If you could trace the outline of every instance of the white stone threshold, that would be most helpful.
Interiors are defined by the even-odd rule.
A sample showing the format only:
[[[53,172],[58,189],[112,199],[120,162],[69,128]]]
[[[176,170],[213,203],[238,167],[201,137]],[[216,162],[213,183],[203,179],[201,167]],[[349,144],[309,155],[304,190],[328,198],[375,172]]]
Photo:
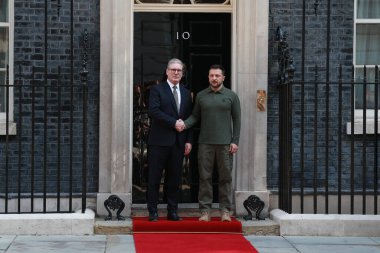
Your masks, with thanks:
[[[280,235],[283,236],[347,236],[380,237],[380,215],[358,215],[336,214],[331,214],[327,215],[323,214],[289,214],[279,209],[275,209],[270,212],[271,219],[280,225]]]
[[[38,214],[0,214],[0,235],[94,235],[95,214],[93,210],[87,209],[84,214],[80,211],[75,213],[58,213],[48,214],[44,213]]]

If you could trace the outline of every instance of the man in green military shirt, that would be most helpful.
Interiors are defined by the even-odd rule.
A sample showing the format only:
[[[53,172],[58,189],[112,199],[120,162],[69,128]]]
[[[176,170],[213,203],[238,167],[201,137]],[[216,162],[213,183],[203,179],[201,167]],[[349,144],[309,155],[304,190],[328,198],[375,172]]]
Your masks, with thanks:
[[[225,79],[225,69],[220,65],[212,65],[209,70],[209,87],[201,91],[197,95],[193,111],[191,116],[184,121],[178,120],[176,126],[178,131],[194,126],[199,121],[201,121],[198,152],[199,182],[199,205],[201,213],[200,221],[211,221],[210,213],[213,198],[212,177],[215,162],[218,169],[219,180],[218,184],[219,190],[219,206],[222,221],[231,221],[230,213],[232,205],[231,182],[232,184],[232,155],[238,151],[238,147],[241,123],[241,113],[240,102],[237,94],[224,86],[223,82]]]

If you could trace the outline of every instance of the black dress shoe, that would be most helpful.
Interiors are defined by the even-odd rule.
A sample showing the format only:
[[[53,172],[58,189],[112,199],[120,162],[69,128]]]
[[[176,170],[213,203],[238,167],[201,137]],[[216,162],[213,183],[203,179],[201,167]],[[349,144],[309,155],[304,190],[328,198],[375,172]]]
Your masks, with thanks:
[[[149,221],[158,221],[158,213],[156,212],[150,212],[149,215]]]
[[[177,212],[173,212],[172,210],[172,212],[168,212],[167,216],[167,220],[174,221],[178,221],[182,220],[182,218],[178,216]]]

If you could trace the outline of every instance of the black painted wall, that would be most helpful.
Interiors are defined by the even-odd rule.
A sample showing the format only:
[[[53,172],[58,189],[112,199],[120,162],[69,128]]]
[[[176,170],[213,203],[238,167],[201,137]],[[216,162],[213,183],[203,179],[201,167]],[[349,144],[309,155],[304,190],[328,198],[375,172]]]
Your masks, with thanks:
[[[314,1],[306,1],[305,38],[305,63],[303,68],[302,64],[302,0],[287,1],[281,0],[271,0],[270,5],[269,58],[268,119],[268,187],[273,190],[277,190],[279,181],[279,149],[278,145],[279,137],[279,90],[277,86],[277,44],[275,40],[276,30],[279,25],[288,33],[288,42],[296,69],[295,81],[299,83],[292,84],[292,140],[291,185],[296,193],[302,185],[306,191],[312,191],[315,186],[319,192],[327,189],[331,193],[337,192],[340,186],[343,193],[347,193],[351,191],[371,193],[379,182],[375,180],[375,161],[376,153],[374,148],[376,143],[374,135],[355,135],[353,150],[351,150],[352,138],[347,132],[347,123],[351,121],[351,109],[353,105],[351,98],[351,68],[353,61],[354,1],[335,0],[331,2],[329,57],[327,55],[328,14],[327,1],[321,1],[315,14]],[[302,69],[305,75],[305,81],[311,81],[315,79],[315,69],[318,71],[317,79],[324,82],[318,84],[317,89],[318,96],[315,100],[315,84],[306,84],[304,96],[304,145],[303,166],[301,155],[301,88],[300,84]],[[337,84],[340,64],[343,68],[342,103],[342,122],[339,129],[338,112],[339,105],[338,101],[339,91]],[[341,136],[342,150],[339,154],[339,136]],[[317,102],[317,118],[314,117],[315,102]],[[327,91],[326,80],[332,83]]]
[[[70,111],[73,110],[74,123],[73,128],[73,192],[80,192],[82,185],[82,121],[83,106],[82,101],[82,88],[74,87],[73,103],[70,99],[71,61],[71,0],[47,1],[48,7],[47,57],[45,54],[45,0],[15,0],[14,12],[15,16],[14,41],[14,76],[15,82],[23,85],[21,96],[17,88],[14,92],[15,98],[14,117],[18,127],[22,124],[22,132],[14,136],[9,136],[8,142],[8,174],[9,194],[17,193],[19,168],[21,168],[21,192],[28,194],[33,186],[36,194],[43,192],[44,188],[44,132],[45,108],[47,117],[47,134],[46,187],[48,193],[57,191],[57,158],[58,110],[61,112],[61,167],[60,188],[63,193],[67,193],[69,189]],[[98,190],[99,95],[100,21],[99,0],[74,0],[74,40],[73,47],[74,57],[73,62],[74,85],[80,84],[80,71],[82,67],[83,51],[82,43],[84,29],[88,31],[88,104],[87,157],[87,180],[88,192],[93,193]],[[5,193],[5,160],[5,136],[0,136],[0,170],[1,193]],[[34,153],[34,180],[32,180],[32,88],[33,80],[36,86],[35,90]],[[45,57],[47,58],[47,107],[45,107]],[[61,107],[58,109],[58,91],[55,85],[59,82],[65,87],[61,89]],[[21,167],[19,161],[19,141],[21,137]],[[22,111],[20,116],[19,97],[22,101]],[[61,75],[57,74],[60,67]],[[35,73],[33,78],[33,68]]]
[[[314,1],[306,1],[305,40],[305,64],[304,68],[306,81],[315,79],[315,64],[318,69],[318,80],[338,81],[339,65],[343,64],[343,79],[350,81],[350,75],[353,56],[354,1],[334,0],[331,3],[330,57],[328,61],[327,54],[327,1],[321,1],[315,14]],[[279,25],[288,33],[288,43],[291,50],[296,68],[295,80],[301,80],[302,62],[302,0],[270,0],[269,58],[268,121],[268,187],[275,190],[278,186],[279,174],[279,152],[278,148],[279,132],[279,92],[277,85],[277,44],[275,40],[276,30]],[[318,114],[317,125],[318,131],[317,154],[317,187],[323,188],[327,184],[332,191],[336,191],[338,182],[338,142],[337,138],[338,134],[338,85],[332,84],[328,92],[330,96],[328,104],[329,108],[329,137],[327,142],[325,137],[326,129],[326,85],[321,83],[318,87]],[[314,145],[314,86],[307,85],[305,89],[305,129],[304,144],[305,150],[304,161],[304,186],[309,188],[313,187]],[[300,146],[300,106],[301,100],[300,85],[293,85],[293,109],[292,124],[293,159],[292,163],[293,177],[292,187],[300,187],[301,179]],[[342,183],[344,190],[350,190],[350,167],[350,137],[342,133],[343,148]],[[355,187],[359,190],[362,186],[361,178],[362,174],[362,160],[361,143],[356,143],[355,148]],[[351,106],[349,85],[346,83],[343,87],[343,118],[342,131],[346,132],[346,123],[350,121],[350,110]],[[368,170],[367,179],[368,187],[373,187],[373,141],[368,142],[367,159]],[[329,75],[327,78],[327,60],[329,63]],[[326,144],[330,148],[326,157]],[[328,177],[328,182],[324,180]]]

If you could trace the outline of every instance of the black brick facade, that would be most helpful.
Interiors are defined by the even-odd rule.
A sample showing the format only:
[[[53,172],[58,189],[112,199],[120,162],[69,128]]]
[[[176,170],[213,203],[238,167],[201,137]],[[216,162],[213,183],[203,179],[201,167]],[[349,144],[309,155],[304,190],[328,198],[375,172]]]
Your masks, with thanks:
[[[83,55],[83,33],[86,28],[88,32],[88,97],[87,162],[87,180],[88,192],[93,193],[97,192],[98,187],[99,101],[100,19],[99,0],[80,0],[74,1],[73,46],[74,57],[73,62],[74,84],[76,85],[72,104],[70,98],[71,62],[71,1],[67,0],[48,1],[47,34],[47,87],[46,92],[47,102],[46,112],[47,120],[46,145],[47,159],[46,188],[48,193],[57,191],[57,159],[58,111],[61,111],[61,164],[60,189],[63,194],[69,192],[70,116],[70,111],[73,110],[73,192],[81,192],[82,182],[82,142],[83,111],[82,94],[83,89],[79,86]],[[9,193],[17,193],[19,161],[19,141],[21,137],[21,191],[28,193],[32,186],[32,118],[32,82],[36,85],[35,91],[34,146],[34,192],[38,194],[44,191],[44,153],[45,88],[45,0],[14,0],[15,23],[14,32],[14,73],[15,83],[23,85],[21,96],[17,87],[14,92],[14,117],[18,127],[22,126],[22,132],[14,136],[9,136],[8,153],[8,170]],[[0,165],[5,168],[5,137],[1,135]],[[61,90],[61,105],[58,109],[58,83],[64,86]],[[5,183],[5,170],[1,170],[0,181]],[[20,96],[22,106],[20,115],[19,100]],[[0,191],[5,192],[3,186]]]
[[[328,10],[327,1],[320,1],[316,16],[314,8],[314,1],[306,1],[305,58],[305,81],[312,81],[315,77],[315,65],[318,69],[318,80],[324,80],[328,79],[332,82],[338,82],[339,66],[343,65],[343,78],[345,82],[343,86],[342,159],[342,191],[349,191],[351,186],[351,161],[350,136],[346,134],[346,123],[350,121],[350,111],[351,107],[350,94],[351,68],[353,61],[354,1],[334,0],[331,4],[330,57],[328,61],[327,56],[327,30]],[[279,172],[279,110],[279,90],[277,86],[277,72],[278,68],[277,57],[276,29],[280,25],[288,34],[288,43],[291,50],[296,68],[295,81],[301,80],[302,58],[301,59],[302,46],[302,0],[287,1],[283,0],[270,0],[269,58],[268,121],[268,188],[274,190],[278,188]],[[328,142],[326,142],[326,83],[318,85],[318,91],[317,148],[317,188],[326,188],[326,179],[328,179],[327,185],[330,191],[337,191],[338,183],[338,161],[339,157],[338,148],[338,84],[330,84],[328,106]],[[314,85],[305,85],[305,97],[304,174],[304,187],[311,189],[314,185],[313,179],[314,159]],[[363,165],[363,136],[355,136],[354,167],[354,189],[360,191],[364,186],[372,190],[374,186],[374,136],[368,134],[366,142],[366,166]],[[301,183],[301,150],[301,123],[301,89],[299,84],[295,84],[292,89],[293,93],[292,136],[293,149],[292,166],[292,184],[295,189],[299,188]],[[327,61],[329,65],[329,78],[326,77]],[[361,180],[365,170],[367,174],[365,180]],[[328,152],[325,151],[328,145]]]

